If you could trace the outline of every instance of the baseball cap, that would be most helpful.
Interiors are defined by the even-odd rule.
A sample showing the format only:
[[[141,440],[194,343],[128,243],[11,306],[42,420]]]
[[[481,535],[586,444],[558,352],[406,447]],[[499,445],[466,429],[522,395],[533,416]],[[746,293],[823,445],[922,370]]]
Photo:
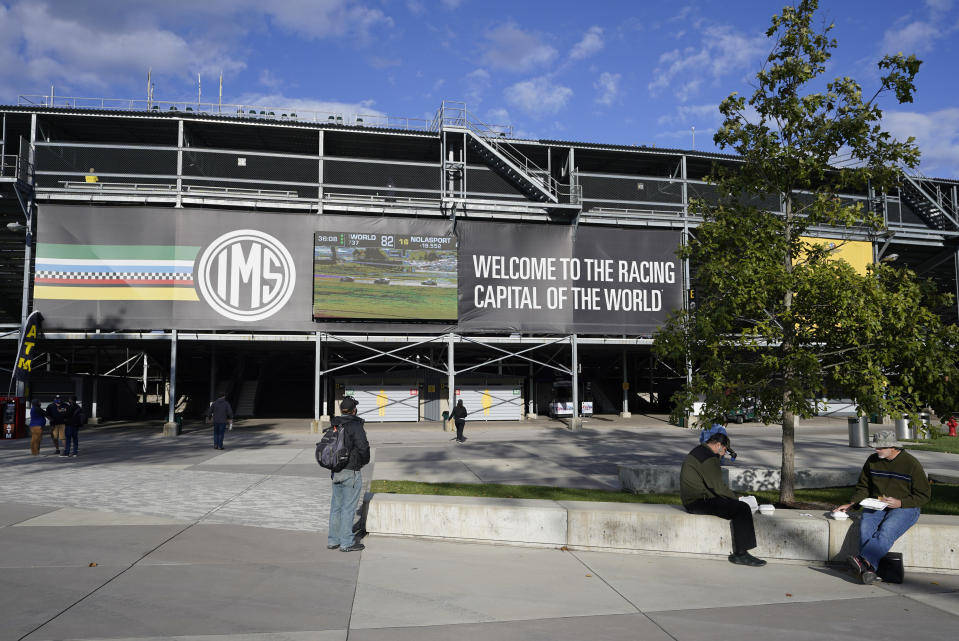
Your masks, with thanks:
[[[351,411],[358,406],[358,402],[351,396],[345,396],[341,402],[340,407],[341,411]]]

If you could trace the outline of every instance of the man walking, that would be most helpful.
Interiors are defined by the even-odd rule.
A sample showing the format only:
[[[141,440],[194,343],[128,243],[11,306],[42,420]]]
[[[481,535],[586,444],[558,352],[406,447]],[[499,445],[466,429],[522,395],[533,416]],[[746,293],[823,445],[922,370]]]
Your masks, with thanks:
[[[51,426],[51,436],[55,449],[54,455],[60,455],[60,440],[64,438],[65,421],[63,401],[58,394],[53,401],[46,407],[46,414]]]
[[[466,439],[463,434],[465,426],[465,419],[468,413],[461,398],[457,403],[453,410],[452,415],[456,429],[456,436],[455,440],[459,443],[464,443]]]
[[[221,394],[211,405],[208,411],[208,418],[212,419],[214,435],[213,436],[214,443],[213,444],[214,449],[224,450],[223,444],[225,432],[228,426],[233,421],[233,411],[231,405],[226,399],[225,394]]]
[[[331,550],[338,549],[342,552],[362,551],[366,546],[354,540],[353,519],[362,488],[362,479],[361,468],[370,461],[370,448],[364,427],[365,421],[356,415],[358,403],[354,398],[346,396],[340,404],[341,416],[333,418],[335,429],[344,430],[344,444],[350,453],[348,462],[344,469],[331,473],[332,483],[332,495],[329,515],[328,542],[327,548]]]
[[[871,444],[876,451],[865,462],[858,483],[849,503],[838,506],[834,510],[844,512],[865,498],[875,498],[887,505],[882,509],[864,508],[860,524],[860,549],[858,554],[848,557],[848,563],[863,584],[872,584],[875,580],[879,562],[888,552],[892,546],[919,518],[920,508],[932,497],[927,475],[918,460],[903,449],[903,444],[896,440],[894,431],[882,431],[872,435]]]
[[[757,546],[751,508],[745,502],[739,501],[737,497],[723,482],[720,464],[721,457],[727,453],[735,457],[728,436],[722,433],[715,433],[703,444],[699,445],[688,454],[682,466],[680,478],[682,504],[690,514],[704,514],[718,516],[732,522],[733,536],[733,552],[728,558],[731,563],[756,567],[764,566],[767,562],[753,556],[747,552]]]
[[[62,456],[78,456],[78,438],[79,430],[85,421],[85,416],[83,408],[78,402],[76,396],[72,396],[70,401],[67,406],[64,414],[65,430],[66,434],[64,452]],[[73,455],[70,454],[71,448],[71,442],[73,446]]]

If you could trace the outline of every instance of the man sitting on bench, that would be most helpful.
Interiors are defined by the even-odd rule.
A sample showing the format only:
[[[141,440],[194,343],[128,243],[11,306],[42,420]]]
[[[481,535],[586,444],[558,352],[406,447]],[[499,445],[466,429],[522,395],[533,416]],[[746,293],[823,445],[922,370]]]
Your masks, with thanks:
[[[703,444],[699,445],[688,454],[682,466],[680,478],[682,504],[689,513],[719,516],[732,522],[733,536],[733,553],[728,556],[730,562],[754,567],[764,566],[767,562],[749,554],[748,550],[757,547],[751,509],[748,504],[739,500],[722,480],[720,458],[727,453],[734,457],[735,453],[730,447],[730,440],[726,434],[716,432]]]

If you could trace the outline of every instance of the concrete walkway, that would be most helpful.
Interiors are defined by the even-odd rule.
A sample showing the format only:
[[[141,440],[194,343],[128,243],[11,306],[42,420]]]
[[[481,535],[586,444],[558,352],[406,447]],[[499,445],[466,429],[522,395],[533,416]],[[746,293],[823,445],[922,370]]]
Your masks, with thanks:
[[[785,563],[754,570],[712,560],[431,542],[370,536],[364,552],[346,554],[324,549],[330,481],[312,459],[316,436],[306,432],[301,421],[246,421],[226,435],[226,451],[212,450],[209,431],[199,426],[177,438],[161,438],[158,427],[104,426],[82,432],[80,458],[51,457],[48,439],[40,458],[30,457],[26,440],[0,442],[0,639],[239,639],[243,641],[292,640],[573,639],[949,639],[959,624],[959,575],[909,575],[904,585],[860,586],[838,570]],[[629,461],[678,462],[695,442],[695,433],[665,425],[655,416],[630,421],[593,419],[584,432],[570,433],[549,422],[523,427],[467,424],[468,443],[459,446],[440,430],[370,426],[376,461],[365,477],[615,486],[615,463]],[[845,448],[845,421],[826,422],[799,430],[799,465],[860,466],[868,451]],[[776,466],[779,429],[737,425],[730,430],[741,462]],[[926,466],[956,470],[955,456],[917,452]]]

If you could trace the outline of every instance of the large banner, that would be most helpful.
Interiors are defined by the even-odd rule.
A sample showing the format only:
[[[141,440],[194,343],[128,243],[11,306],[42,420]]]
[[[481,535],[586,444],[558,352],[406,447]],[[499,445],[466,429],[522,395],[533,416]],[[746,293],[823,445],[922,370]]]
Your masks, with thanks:
[[[682,305],[682,277],[677,257],[680,232],[486,222],[459,222],[455,227],[447,220],[135,207],[95,207],[42,205],[39,212],[34,296],[35,308],[43,313],[48,329],[305,331],[428,332],[465,331],[649,335],[663,322],[668,312]]]
[[[311,262],[313,217],[296,214],[270,214],[236,211],[128,207],[79,207],[48,205],[39,207],[33,306],[43,312],[49,329],[273,329],[278,330],[311,329]]]
[[[496,223],[459,223],[457,231],[460,244],[459,325],[465,329],[534,332],[615,334],[651,334],[665,319],[668,312],[682,305],[682,287],[681,264],[676,256],[681,234],[674,231],[636,230]]]

